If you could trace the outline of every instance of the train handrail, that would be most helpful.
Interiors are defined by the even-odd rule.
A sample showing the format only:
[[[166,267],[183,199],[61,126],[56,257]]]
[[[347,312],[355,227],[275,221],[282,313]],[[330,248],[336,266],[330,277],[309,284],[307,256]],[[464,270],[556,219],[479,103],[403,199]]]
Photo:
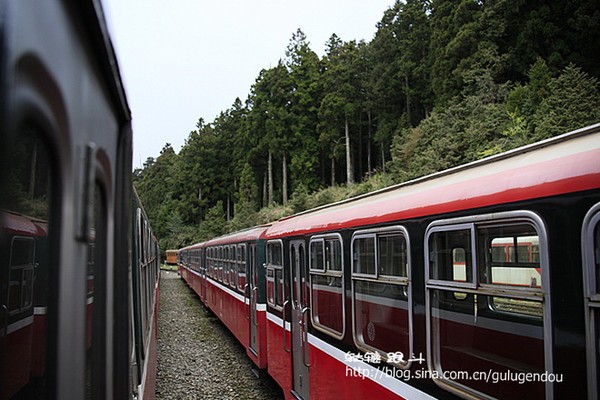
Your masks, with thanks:
[[[309,351],[308,346],[308,332],[307,325],[308,323],[306,319],[306,313],[311,308],[307,306],[303,308],[301,312],[302,324],[302,337],[303,345],[302,357],[302,361],[306,368],[310,368],[312,364],[309,362],[307,362],[308,357],[307,352]]]
[[[290,353],[291,353],[291,348],[290,350],[287,346],[286,337],[286,305],[290,302],[289,299],[285,300],[283,304],[282,317],[282,324],[283,332],[282,336],[283,340],[283,348],[285,352]]]
[[[257,300],[255,300],[255,306],[253,307],[252,308],[251,312],[254,312],[254,319],[253,324],[257,327],[259,326],[258,321],[258,312],[256,306]],[[254,286],[252,290],[252,293],[256,292],[257,293],[253,294],[252,298],[256,299],[259,298],[254,296],[258,296],[258,287],[256,286]]]
[[[246,307],[246,311],[245,316],[246,320],[250,320],[251,306],[250,296],[246,295],[251,284],[247,283],[244,286],[243,294],[244,306]],[[248,300],[247,304],[246,302],[247,298]]]

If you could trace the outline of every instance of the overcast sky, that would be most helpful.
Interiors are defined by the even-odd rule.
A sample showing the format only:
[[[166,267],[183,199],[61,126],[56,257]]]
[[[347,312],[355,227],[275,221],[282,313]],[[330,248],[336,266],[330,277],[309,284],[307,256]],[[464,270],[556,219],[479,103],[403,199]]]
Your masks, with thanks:
[[[167,141],[178,152],[191,131],[195,129],[199,118],[210,124],[221,111],[229,109],[238,96],[244,103],[261,69],[273,67],[285,56],[285,50],[294,32],[299,28],[306,34],[311,47],[319,56],[323,56],[326,42],[334,32],[344,41],[363,39],[368,42],[372,39],[385,10],[393,4],[394,0],[139,0],[103,0],[104,8],[132,113],[134,134],[134,167],[140,167],[148,157],[156,158]]]

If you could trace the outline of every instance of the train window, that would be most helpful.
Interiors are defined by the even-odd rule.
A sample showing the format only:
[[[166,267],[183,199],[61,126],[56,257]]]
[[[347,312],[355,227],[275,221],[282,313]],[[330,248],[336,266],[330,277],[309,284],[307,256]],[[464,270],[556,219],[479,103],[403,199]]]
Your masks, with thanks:
[[[458,227],[462,229],[445,230],[441,229],[431,233],[428,240],[429,256],[429,279],[437,281],[440,284],[445,284],[465,286],[472,286],[474,282],[472,262],[472,231],[470,227]]]
[[[429,266],[426,277],[427,313],[427,328],[430,333],[427,359],[439,378],[434,379],[438,385],[456,394],[502,398],[545,398],[547,388],[543,382],[505,382],[501,385],[458,378],[446,380],[447,372],[460,371],[471,373],[476,371],[533,373],[547,371],[551,372],[551,361],[546,357],[551,344],[544,329],[545,314],[549,311],[543,290],[543,271],[547,264],[547,253],[543,221],[535,214],[527,210],[433,222],[426,232],[426,260]],[[499,343],[510,343],[510,346],[498,346]],[[492,335],[495,341],[486,340]]]
[[[247,245],[243,244],[238,246],[237,255],[238,272],[237,289],[243,291],[246,284],[246,246]]]
[[[482,227],[477,230],[478,236],[479,259],[485,262],[479,276],[482,283],[541,288],[541,273],[539,255],[539,238],[532,226],[525,224],[511,226],[491,227]]]
[[[218,280],[223,283],[223,264],[224,264],[223,260],[224,252],[223,247],[218,247],[217,264],[217,272]]]
[[[539,239],[533,226],[526,224],[519,224],[515,225],[505,225],[498,227],[481,227],[477,229],[479,254],[478,258],[480,266],[479,279],[481,284],[506,285],[520,288],[541,289],[541,272],[539,254]],[[491,305],[494,310],[502,312],[527,315],[533,317],[541,318],[543,311],[541,302],[513,298],[491,297]]]
[[[345,306],[343,284],[342,245],[341,237],[338,235],[314,236],[310,242],[310,278],[311,314],[312,322],[315,328],[337,338],[342,338],[344,334],[344,324]]]
[[[229,250],[228,252],[226,264],[227,264],[227,268],[229,272],[229,286],[235,286],[237,283],[237,266],[235,261],[236,257],[236,246],[228,246],[227,249]]]
[[[267,299],[270,306],[282,311],[285,295],[284,291],[283,256],[283,248],[281,240],[267,241],[266,250],[266,264],[265,264],[267,275]]]
[[[279,308],[283,307],[284,297],[284,288],[283,273],[283,269],[278,267],[275,271],[275,305]]]
[[[282,260],[283,260],[282,247],[282,242],[278,241],[267,242],[267,265],[281,266],[283,265]]]
[[[407,277],[407,256],[406,241],[403,235],[397,234],[385,235],[378,236],[378,261],[379,275],[382,275],[394,277]]]
[[[341,273],[343,267],[342,262],[342,242],[339,240],[332,241],[326,241],[326,255],[328,255],[326,258],[326,266],[327,270],[332,271],[340,271]]]
[[[324,266],[324,241],[322,240],[311,239],[310,246],[310,269],[315,270],[324,271],[325,267]]]
[[[267,297],[267,300],[270,305],[274,307],[275,305],[275,286],[274,269],[270,268],[271,269],[267,269],[266,274]]]
[[[229,245],[224,247],[222,263],[223,263],[223,281],[225,284],[229,284],[230,270],[230,266],[229,255],[230,249]]]
[[[31,308],[32,304],[33,286],[33,273],[35,265],[35,240],[31,237],[23,237],[15,236],[12,240],[10,251],[9,260],[8,307],[9,314],[17,314]]]
[[[353,326],[354,342],[358,348],[366,352],[378,352],[383,360],[400,368],[409,368],[412,351],[412,326],[411,303],[409,239],[407,230],[400,226],[361,231],[355,233],[352,240],[353,265],[352,272]],[[402,357],[390,357],[389,354],[402,354]]]
[[[239,272],[239,265],[237,259],[237,246],[234,245],[230,247],[230,286],[235,288],[238,284]]]
[[[372,235],[368,236],[357,237],[352,241],[353,255],[353,272],[356,274],[376,276],[375,255],[375,237]]]
[[[212,264],[212,247],[211,249],[210,247],[206,249],[206,272],[208,276],[212,278],[213,277]]]

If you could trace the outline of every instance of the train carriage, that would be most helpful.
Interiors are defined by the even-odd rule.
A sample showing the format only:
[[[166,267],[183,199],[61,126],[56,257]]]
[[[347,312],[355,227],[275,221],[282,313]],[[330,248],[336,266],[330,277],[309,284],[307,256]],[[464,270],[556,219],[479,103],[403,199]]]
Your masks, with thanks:
[[[260,236],[264,246],[264,286],[258,286],[266,301],[267,369],[289,399],[370,398],[392,399],[435,398],[540,398],[598,398],[598,342],[600,210],[600,125],[595,125],[548,140],[359,197],[285,218],[270,225]],[[209,284],[231,281],[231,235],[218,240],[212,251],[206,251]],[[233,330],[232,314],[215,312]],[[221,303],[209,302],[210,307],[217,310]]]
[[[245,347],[248,355],[259,368],[266,368],[267,359],[266,332],[264,328],[266,324],[266,308],[263,290],[258,290],[265,286],[264,264],[264,240],[261,238],[268,226],[260,226],[214,239],[184,248],[179,250],[180,273],[184,279],[199,296],[208,308],[218,316]]]
[[[178,250],[166,250],[165,253],[165,263],[168,265],[177,265],[178,255]]]
[[[0,5],[0,226],[0,398],[153,398],[153,391],[158,283],[158,249],[145,213],[131,186],[132,144],[131,117],[99,0],[39,2],[8,0]]]
[[[367,398],[378,392],[380,398],[446,397],[448,393],[467,398],[557,398],[586,396],[585,362],[586,358],[580,236],[584,218],[600,201],[600,142],[599,125],[332,206],[298,215],[275,224],[266,232],[267,258],[283,259],[280,299],[268,303],[270,357],[268,366],[281,365],[271,372],[288,392],[302,398]],[[345,355],[353,353],[378,360],[367,364]],[[344,282],[323,281],[328,272],[333,277],[341,270]],[[353,379],[349,371],[362,370],[368,379]],[[327,385],[328,380],[345,379],[343,387]],[[270,243],[277,255],[269,256]],[[588,358],[596,356],[588,349]],[[487,381],[479,375],[489,374]]]

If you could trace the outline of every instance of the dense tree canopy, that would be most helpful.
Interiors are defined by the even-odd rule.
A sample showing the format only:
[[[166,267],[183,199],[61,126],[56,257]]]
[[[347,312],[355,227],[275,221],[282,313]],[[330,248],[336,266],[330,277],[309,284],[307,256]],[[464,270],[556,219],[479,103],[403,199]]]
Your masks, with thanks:
[[[282,215],[461,164],[600,121],[599,67],[600,47],[592,38],[600,37],[600,13],[594,0],[573,0],[558,2],[501,0],[486,2],[470,0],[399,0],[384,12],[371,42],[345,41],[334,33],[327,42],[322,59],[311,48],[307,36],[299,29],[293,33],[283,58],[276,66],[260,71],[245,102],[237,99],[210,124],[200,118],[178,155],[168,143],[156,159],[149,158],[142,169],[134,171],[134,181],[163,247],[175,247],[276,218]]]

